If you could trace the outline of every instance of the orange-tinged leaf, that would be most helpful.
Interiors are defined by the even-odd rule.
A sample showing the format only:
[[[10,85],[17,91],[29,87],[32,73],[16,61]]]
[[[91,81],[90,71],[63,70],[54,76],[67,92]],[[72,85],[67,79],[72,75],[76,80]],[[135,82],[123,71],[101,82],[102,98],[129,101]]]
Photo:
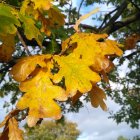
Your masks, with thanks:
[[[29,108],[29,117],[40,118],[47,118],[45,117],[53,118],[57,119],[61,117],[61,110],[57,103],[53,100],[65,101],[67,98],[67,97],[64,90],[60,87],[55,85],[54,86],[49,77],[49,72],[47,72],[41,69],[36,76],[31,79],[25,81],[20,83],[20,89],[21,91],[26,92],[20,99],[17,104],[17,108],[21,110],[27,108]]]
[[[53,7],[48,10],[48,15],[51,20],[51,21],[54,25],[55,27],[59,26],[63,26],[65,22],[65,18],[64,14],[63,14],[59,11],[60,10],[55,7]],[[53,26],[52,24],[51,26]]]
[[[35,56],[31,56],[23,58],[20,60],[19,61],[15,66],[13,66],[12,70],[10,72],[13,76],[13,77],[15,80],[21,82],[19,81],[23,81],[28,78],[29,75],[35,70],[38,65],[41,67],[45,67],[47,66],[47,62],[45,62],[51,58],[51,55],[37,55]]]
[[[11,35],[9,34],[5,36],[0,36],[0,40],[2,43],[0,46],[0,61],[6,62],[10,61],[12,57],[12,53],[14,52],[15,48],[15,39],[14,41],[15,35]]]
[[[27,119],[27,123],[29,127],[31,127],[35,126],[39,119],[40,118],[37,118],[32,116],[28,116]]]
[[[69,38],[64,41],[63,40],[62,47],[62,52],[63,52],[68,49],[70,48],[73,43],[77,42],[77,48],[80,49],[84,49],[83,52],[88,52],[85,50],[89,49],[88,50],[90,49],[91,51],[96,48],[97,48],[97,40],[102,39],[100,38],[105,39],[109,36],[106,34],[101,34],[85,33],[76,33]],[[81,51],[82,53],[82,50]]]
[[[3,131],[0,135],[0,140],[9,140],[8,136],[9,130],[7,123]]]
[[[49,10],[51,8],[52,4],[51,2],[54,0],[32,0],[30,1],[34,2],[35,6],[34,5],[34,9],[38,9]]]
[[[118,48],[119,44],[116,42],[115,41],[106,39],[107,37],[107,35],[106,34],[102,34],[84,33],[77,33],[75,34],[65,41],[63,42],[62,47],[62,52],[64,52],[67,50],[71,49],[72,46],[73,48],[73,44],[77,44],[77,47],[74,47],[73,52],[72,51],[73,55],[74,55],[80,58],[80,57],[85,61],[91,63],[92,63],[92,67],[93,67],[95,71],[101,71],[106,69],[110,66],[110,62],[108,58],[105,56],[112,55],[118,55],[118,56],[122,55],[122,50]]]
[[[118,48],[122,46],[123,45],[119,44],[115,41],[107,39],[108,40],[106,40],[103,42],[99,42],[100,49],[102,50],[102,54],[105,55],[114,55],[121,56],[123,53],[124,52],[120,49]]]
[[[15,109],[16,110],[12,110],[5,118],[0,124],[0,128],[4,126],[9,120],[10,118],[18,114],[19,112],[19,110]]]
[[[9,132],[8,137],[9,135],[9,140],[23,140],[22,132],[23,131],[18,128],[18,122],[17,121],[14,117],[10,119],[8,123],[9,128]]]
[[[128,50],[134,49],[136,46],[136,44],[139,40],[140,42],[140,34],[133,34],[129,36],[128,36],[125,41],[125,49]]]
[[[105,111],[107,111],[107,107],[105,103],[104,102],[104,98],[106,101],[106,95],[103,90],[96,86],[93,86],[92,90],[89,92],[89,94],[91,101],[92,106],[96,108],[99,106]]]
[[[71,98],[73,106],[77,101],[83,94],[78,91],[76,94],[77,95],[75,95]]]
[[[100,72],[102,80],[107,83],[109,84],[109,79],[107,75],[104,70]]]
[[[100,76],[96,73],[92,71],[89,67],[90,66],[89,62],[82,61],[82,60],[77,58],[72,55],[67,55],[69,56],[55,56],[54,59],[58,63],[59,67],[60,65],[58,73],[54,75],[53,80],[56,84],[57,83],[61,81],[63,77],[65,78],[66,92],[72,96],[74,96],[78,89],[81,93],[85,93],[91,90],[92,86],[91,81],[95,83],[99,82],[100,80]]]

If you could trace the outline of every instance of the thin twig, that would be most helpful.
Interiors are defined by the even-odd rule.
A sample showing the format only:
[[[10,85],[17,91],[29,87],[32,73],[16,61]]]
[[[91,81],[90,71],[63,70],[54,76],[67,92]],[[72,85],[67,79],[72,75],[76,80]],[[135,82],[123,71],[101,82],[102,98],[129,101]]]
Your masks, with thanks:
[[[107,21],[108,17],[109,16],[116,11],[119,7],[116,8],[108,13],[109,14],[106,14],[104,19],[102,23],[98,29],[100,30]]]
[[[26,51],[28,56],[32,55],[31,54],[26,44],[18,30],[17,31],[17,35],[23,46]]]
[[[71,13],[72,5],[72,1],[70,1],[69,7],[70,5],[68,15],[68,24],[69,22],[70,24],[71,17]],[[69,24],[68,25],[67,29],[68,27],[69,29]]]
[[[79,5],[78,12],[77,19],[79,19],[80,15],[80,10],[84,1],[85,0],[81,0],[80,7]]]
[[[123,12],[127,6],[128,4],[129,3],[125,0],[123,0],[119,7],[117,12],[113,15],[109,21],[102,29],[103,30],[114,23],[120,16]]]

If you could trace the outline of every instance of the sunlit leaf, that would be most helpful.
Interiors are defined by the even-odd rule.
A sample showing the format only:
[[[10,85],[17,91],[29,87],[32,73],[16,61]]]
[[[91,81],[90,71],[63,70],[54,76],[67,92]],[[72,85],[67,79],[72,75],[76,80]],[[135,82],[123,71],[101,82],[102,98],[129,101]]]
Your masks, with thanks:
[[[17,121],[14,117],[10,119],[8,123],[9,128],[9,132],[8,137],[9,135],[9,140],[23,140],[22,132],[23,133],[18,127],[18,122]]]
[[[40,66],[41,67],[46,67],[46,63],[48,59],[49,60],[51,57],[50,55],[35,55],[37,56],[32,56],[23,58],[20,60],[18,62],[15,66],[13,66],[12,70],[10,72],[13,76],[13,77],[15,80],[21,82],[19,81],[24,81],[36,68],[36,67]]]
[[[49,73],[45,71],[41,70],[40,70],[36,76],[31,79],[21,82],[20,86],[20,90],[27,93],[20,98],[20,99],[17,104],[17,108],[23,110],[21,109],[29,108],[29,115],[30,117],[39,118],[44,118],[48,117],[58,119],[61,117],[61,110],[57,103],[53,100],[65,101],[67,98],[67,97],[64,90],[61,87],[53,85],[49,77]]]
[[[51,8],[52,4],[51,2],[54,0],[32,0],[30,1],[34,2],[35,5],[34,8],[37,9],[49,10]]]
[[[95,83],[100,81],[100,77],[97,73],[93,72],[89,67],[91,65],[87,63],[89,62],[85,62],[80,59],[77,58],[72,55],[68,55],[70,56],[57,56],[54,58],[57,63],[58,63],[59,67],[59,71],[58,73],[54,75],[53,81],[57,83],[61,81],[63,77],[65,78],[65,82],[66,88],[67,93],[73,96],[73,95],[77,94],[76,93],[78,89],[81,93],[84,93],[90,91],[92,87],[91,81]]]
[[[62,47],[63,52],[70,49],[75,43],[76,45],[74,48],[72,53],[76,55],[74,56],[80,57],[87,62],[93,63],[92,64],[92,68],[93,66],[95,71],[100,71],[108,68],[110,64],[110,62],[108,58],[105,56],[112,55],[116,55],[121,56],[122,54],[122,50],[118,48],[119,46],[120,45],[116,42],[112,40],[107,39],[106,40],[107,36],[106,34],[102,34],[84,33],[77,33],[75,34],[65,41],[63,42]]]

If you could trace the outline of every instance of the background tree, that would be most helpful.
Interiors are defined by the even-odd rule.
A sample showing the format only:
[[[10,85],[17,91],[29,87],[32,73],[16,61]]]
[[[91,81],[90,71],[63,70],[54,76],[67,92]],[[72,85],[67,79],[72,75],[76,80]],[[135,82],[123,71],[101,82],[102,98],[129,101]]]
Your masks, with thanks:
[[[66,121],[61,122],[49,121],[43,121],[42,124],[34,127],[32,129],[30,128],[26,125],[25,128],[25,136],[24,134],[25,140],[35,140],[33,139],[40,140],[76,140],[78,137],[80,133],[78,129],[77,128],[77,124],[72,122]]]

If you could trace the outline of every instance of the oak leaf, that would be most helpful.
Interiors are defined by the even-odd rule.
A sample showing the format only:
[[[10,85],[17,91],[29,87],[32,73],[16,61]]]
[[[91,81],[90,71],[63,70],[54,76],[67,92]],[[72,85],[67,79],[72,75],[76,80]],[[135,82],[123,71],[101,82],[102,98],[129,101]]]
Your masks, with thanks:
[[[57,103],[53,100],[65,101],[67,98],[67,97],[64,90],[60,87],[53,84],[50,79],[49,76],[49,72],[43,71],[45,70],[40,69],[40,70],[36,76],[35,76],[31,79],[21,82],[20,86],[20,90],[24,92],[26,92],[19,100],[17,104],[17,108],[21,110],[27,108],[29,108],[29,115],[27,116],[34,118],[46,118],[46,117],[58,119],[61,117],[61,110]],[[30,124],[30,121],[29,122]]]
[[[19,110],[15,109],[16,110],[12,110],[5,118],[0,124],[0,128],[4,126],[6,123],[7,125],[7,123],[11,117],[12,117],[18,114],[19,112]]]
[[[96,73],[94,72],[89,68],[90,64],[89,62],[82,61],[82,60],[75,57],[71,54],[72,55],[64,56],[55,56],[54,59],[58,64],[59,65],[59,69],[58,73],[54,75],[53,80],[53,81],[57,83],[61,81],[63,77],[65,78],[66,92],[72,96],[74,96],[78,90],[82,93],[85,93],[91,90],[92,86],[91,81],[95,83],[99,82],[100,80],[100,76]]]
[[[6,62],[10,61],[12,57],[12,53],[14,52],[15,48],[15,35],[6,34],[8,35],[4,36],[0,36],[0,40],[2,43],[0,46],[0,61]]]
[[[104,98],[106,101],[106,95],[103,90],[96,86],[93,86],[92,90],[89,92],[89,94],[91,101],[92,106],[96,108],[99,106],[105,111],[107,111],[107,107],[105,103],[104,102]]]
[[[9,139],[10,140],[23,140],[23,139],[22,132],[23,134],[22,129],[21,131],[18,127],[18,123],[17,120],[13,117],[9,120],[8,124],[9,130],[9,135],[8,133]]]
[[[17,30],[16,26],[20,26],[20,23],[14,14],[12,14],[12,10],[13,11],[15,10],[9,6],[5,5],[1,3],[0,4],[0,35],[13,34],[15,34]]]
[[[27,39],[31,40],[34,39],[35,39],[39,45],[39,46],[43,47],[42,46],[43,37],[40,31],[35,25],[35,21],[31,18],[25,15],[19,14],[19,18],[23,24],[24,32],[25,36],[26,34]]]
[[[23,81],[28,78],[28,77],[38,66],[42,67],[46,67],[47,65],[47,59],[48,61],[51,57],[51,55],[38,55],[34,56],[31,56],[20,59],[17,64],[13,66],[12,70],[10,72],[13,76],[13,77],[15,80],[20,82]]]
[[[122,54],[122,50],[118,48],[120,44],[119,44],[115,41],[107,39],[106,40],[107,36],[106,34],[102,34],[84,33],[77,33],[75,34],[65,41],[63,42],[62,47],[62,52],[64,52],[67,50],[71,49],[71,47],[72,47],[74,48],[72,53],[76,55],[74,56],[81,57],[82,57],[82,59],[88,62],[92,63],[92,67],[94,67],[94,70],[97,71],[101,71],[106,68],[109,67],[110,62],[107,56],[112,55],[116,55],[121,56]],[[78,46],[74,47],[73,46],[75,44]]]
[[[64,14],[63,14],[59,11],[60,10],[56,8],[58,7],[53,7],[48,10],[48,15],[50,19],[53,24],[53,25],[50,26],[55,26],[55,27],[59,26],[63,26],[65,22],[65,18]]]
[[[136,44],[139,40],[140,42],[140,34],[133,34],[129,36],[125,39],[125,49],[127,50],[131,50],[135,48],[136,46]]]
[[[34,2],[35,6],[34,5],[34,9],[38,9],[49,10],[51,8],[52,4],[51,2],[54,0],[32,0],[30,1]]]

